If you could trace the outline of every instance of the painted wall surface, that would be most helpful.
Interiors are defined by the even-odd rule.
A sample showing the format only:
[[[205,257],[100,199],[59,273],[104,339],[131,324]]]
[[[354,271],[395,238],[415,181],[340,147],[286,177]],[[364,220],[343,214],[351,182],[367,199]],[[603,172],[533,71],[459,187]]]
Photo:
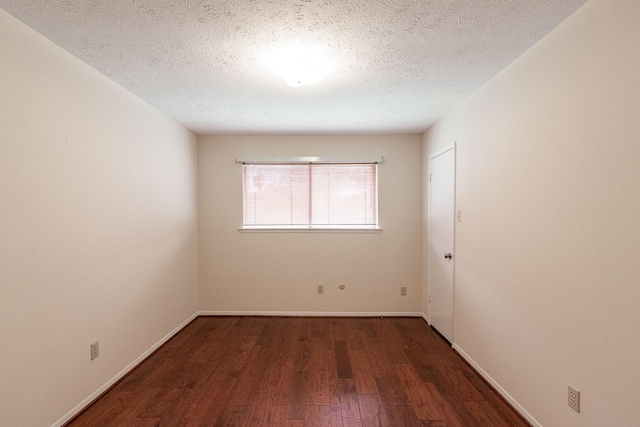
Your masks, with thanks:
[[[390,312],[401,313],[420,313],[421,286],[422,182],[422,144],[420,135],[380,135],[376,136],[212,136],[199,138],[200,302],[200,310],[229,312],[364,313]],[[351,157],[360,155],[383,155],[386,162],[379,166],[379,215],[383,233],[377,234],[314,233],[242,233],[237,230],[242,224],[242,184],[241,165],[234,162],[238,156],[306,156]],[[317,295],[317,284],[325,284],[325,295]],[[407,286],[407,296],[400,296],[400,286]],[[347,286],[342,292],[337,288],[341,282]]]
[[[0,11],[0,338],[0,426],[51,426],[197,311],[196,136],[1,10]],[[90,343],[100,341],[100,357],[90,362]]]
[[[640,408],[635,399],[640,390],[640,218],[640,61],[640,2],[633,0],[592,0],[426,133],[424,138],[427,155],[454,141],[458,141],[457,208],[462,210],[462,222],[456,224],[455,345],[471,358],[539,423],[547,427],[640,426]],[[567,384],[582,391],[580,415],[567,406]]]

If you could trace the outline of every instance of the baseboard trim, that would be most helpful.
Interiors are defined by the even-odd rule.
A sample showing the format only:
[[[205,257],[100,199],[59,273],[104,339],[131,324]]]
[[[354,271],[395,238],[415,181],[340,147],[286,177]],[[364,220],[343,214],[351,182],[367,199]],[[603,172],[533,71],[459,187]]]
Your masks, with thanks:
[[[507,402],[523,417],[534,427],[542,427],[542,425],[530,414],[508,393],[485,371],[481,367],[481,366],[472,359],[461,347],[456,344],[453,344],[452,348],[484,378]]]
[[[199,311],[198,316],[263,316],[286,317],[381,317],[419,317],[423,316],[422,313],[416,312],[327,312],[285,311]]]
[[[430,318],[425,313],[421,313],[421,317],[426,321],[428,325],[431,325]]]
[[[117,374],[110,380],[94,392],[75,407],[55,423],[51,427],[61,427],[77,415],[95,400],[137,366],[192,321],[200,314],[196,312],[166,335],[157,342],[150,348],[132,362]]]

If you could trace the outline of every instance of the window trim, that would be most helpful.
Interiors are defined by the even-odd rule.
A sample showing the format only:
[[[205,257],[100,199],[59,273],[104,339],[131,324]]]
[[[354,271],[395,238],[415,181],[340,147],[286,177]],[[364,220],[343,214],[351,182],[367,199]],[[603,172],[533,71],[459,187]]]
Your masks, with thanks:
[[[309,156],[305,157],[272,157],[250,156],[241,156],[236,158],[236,163],[245,164],[298,164],[296,163],[307,164],[311,163],[314,164],[382,164],[386,161],[383,156],[363,156],[355,158],[333,157],[313,157]]]
[[[377,225],[347,226],[323,225],[275,225],[271,226],[259,225],[241,225],[237,230],[244,233],[333,233],[378,234],[382,232],[379,210],[379,173],[376,173],[376,211]],[[249,164],[377,164],[375,165],[383,164],[385,160],[383,156],[370,156],[354,158],[332,157],[268,157],[242,156],[236,158],[236,163],[244,165]]]
[[[238,230],[243,233],[329,233],[362,234],[380,234],[383,230],[379,223],[377,227],[346,227],[324,226],[303,227],[295,226],[291,227],[283,226],[266,227],[262,226],[247,226],[239,227]]]

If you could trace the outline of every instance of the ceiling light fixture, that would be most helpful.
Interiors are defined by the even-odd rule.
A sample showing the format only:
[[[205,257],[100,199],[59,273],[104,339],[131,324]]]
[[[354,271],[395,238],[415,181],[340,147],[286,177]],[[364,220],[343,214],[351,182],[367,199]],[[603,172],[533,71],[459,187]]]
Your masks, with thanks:
[[[318,83],[324,80],[324,76],[322,71],[326,66],[318,57],[308,50],[304,50],[300,48],[288,48],[282,48],[273,52],[270,56],[269,61],[272,67],[290,87],[299,87],[306,86]]]

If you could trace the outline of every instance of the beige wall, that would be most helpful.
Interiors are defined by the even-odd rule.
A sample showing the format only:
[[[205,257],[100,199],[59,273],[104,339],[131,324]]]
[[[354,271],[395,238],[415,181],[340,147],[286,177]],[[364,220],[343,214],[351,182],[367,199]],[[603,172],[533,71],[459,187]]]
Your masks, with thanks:
[[[0,338],[0,426],[50,426],[59,420],[197,311],[196,136],[0,10]],[[91,363],[89,355],[90,343],[100,340],[100,357]]]
[[[206,311],[231,312],[365,313],[420,313],[421,283],[422,144],[420,135],[379,135],[375,136],[222,136],[199,137],[200,298],[200,309]],[[335,156],[383,155],[386,162],[379,166],[379,214],[383,232],[379,234],[293,233],[242,233],[237,230],[242,225],[242,195],[241,166],[235,163],[236,156]],[[317,284],[325,284],[325,295],[317,295]],[[400,286],[408,287],[408,296],[400,296]],[[344,291],[337,289],[340,283],[347,285]]]
[[[640,3],[636,0],[592,0],[425,134],[425,156],[454,141],[458,141],[457,208],[462,210],[462,223],[456,223],[455,344],[542,425],[550,427],[640,426],[640,411],[635,397],[640,390],[640,216],[640,25]],[[582,391],[582,411],[579,415],[566,406],[568,383]]]

